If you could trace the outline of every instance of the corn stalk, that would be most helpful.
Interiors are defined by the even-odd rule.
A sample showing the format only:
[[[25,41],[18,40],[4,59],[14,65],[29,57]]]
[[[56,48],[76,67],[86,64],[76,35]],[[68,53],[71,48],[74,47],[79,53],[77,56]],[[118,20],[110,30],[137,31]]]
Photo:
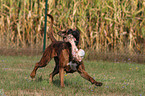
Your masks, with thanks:
[[[60,0],[49,0],[48,5],[48,13],[51,13],[54,17],[55,21],[54,22],[54,31],[56,39],[60,40],[61,39],[56,33],[61,30],[69,28],[78,28],[81,32],[81,47],[85,49],[89,48],[96,51],[101,52],[106,52],[111,51],[116,53],[129,51],[130,54],[134,53],[140,53],[144,54],[145,46],[144,48],[145,34],[145,0],[115,0],[117,1],[111,0],[76,0],[72,1]],[[1,0],[0,5],[0,42],[0,46],[8,48],[12,47],[17,48],[38,48],[38,49],[42,48],[43,43],[44,14],[45,4],[45,0],[40,0],[39,5],[38,4],[38,0],[26,0],[22,1],[14,0]],[[47,37],[47,45],[51,43]],[[49,28],[50,21],[48,20],[48,30]],[[38,7],[39,6],[39,10]]]

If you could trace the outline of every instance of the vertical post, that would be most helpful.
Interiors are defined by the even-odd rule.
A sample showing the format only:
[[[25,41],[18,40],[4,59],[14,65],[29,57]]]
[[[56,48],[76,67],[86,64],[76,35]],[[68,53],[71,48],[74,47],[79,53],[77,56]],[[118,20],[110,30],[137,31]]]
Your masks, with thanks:
[[[47,12],[47,4],[48,0],[46,0],[45,5],[45,23],[44,36],[43,49],[43,53],[45,51],[46,41],[46,33],[47,21],[47,14],[46,16]]]

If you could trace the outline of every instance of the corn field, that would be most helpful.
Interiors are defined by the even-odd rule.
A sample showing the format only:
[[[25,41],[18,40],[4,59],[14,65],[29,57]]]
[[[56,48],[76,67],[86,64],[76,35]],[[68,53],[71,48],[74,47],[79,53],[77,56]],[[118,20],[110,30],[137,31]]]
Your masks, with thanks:
[[[145,0],[48,0],[48,12],[54,16],[54,24],[53,29],[55,37],[58,41],[63,39],[57,35],[57,31],[64,30],[70,28],[78,28],[81,33],[81,40],[80,47],[84,49],[91,50],[97,52],[105,52],[103,53],[111,52],[115,54],[118,53],[126,53],[131,55],[134,54],[141,54],[141,56],[145,56]],[[42,50],[43,42],[44,25],[45,9],[45,0],[0,0],[0,48],[8,49],[11,48],[17,49],[22,48],[26,48],[37,49]],[[50,21],[48,18],[47,27],[47,33],[48,33]],[[51,43],[48,36],[47,38],[47,46]]]

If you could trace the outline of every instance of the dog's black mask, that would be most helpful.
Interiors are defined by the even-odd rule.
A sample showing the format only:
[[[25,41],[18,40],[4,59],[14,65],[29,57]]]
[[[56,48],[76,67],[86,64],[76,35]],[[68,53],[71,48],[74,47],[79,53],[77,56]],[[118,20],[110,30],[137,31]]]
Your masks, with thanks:
[[[79,42],[80,33],[79,30],[75,30],[69,29],[67,33],[67,35],[72,34],[76,39],[75,43],[76,45],[77,46]]]
[[[65,39],[67,34],[68,36],[70,34],[74,36],[76,40],[75,42],[76,46],[77,46],[79,42],[80,34],[79,30],[75,29],[77,30],[70,29],[66,31],[62,31],[58,32],[58,35],[62,36],[64,40]]]

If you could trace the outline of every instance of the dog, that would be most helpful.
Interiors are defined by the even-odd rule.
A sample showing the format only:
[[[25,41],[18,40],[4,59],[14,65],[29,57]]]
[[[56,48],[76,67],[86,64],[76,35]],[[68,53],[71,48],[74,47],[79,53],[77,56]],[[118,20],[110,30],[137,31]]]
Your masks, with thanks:
[[[47,14],[51,20],[49,31],[50,31],[49,34],[48,34],[52,42],[45,50],[41,59],[38,63],[36,63],[33,70],[30,75],[31,78],[34,78],[36,74],[36,70],[37,72],[38,68],[45,67],[53,57],[55,61],[55,66],[53,71],[49,76],[49,82],[52,83],[53,79],[54,76],[59,73],[60,81],[60,85],[61,87],[65,87],[64,82],[64,73],[66,70],[66,73],[72,73],[77,72],[84,78],[97,86],[102,86],[103,83],[95,81],[92,77],[88,75],[88,74],[85,70],[84,64],[83,61],[80,62],[74,59],[73,61],[72,57],[72,53],[71,44],[68,42],[62,41],[58,41],[54,38],[52,30],[53,22],[53,16],[49,14]],[[70,67],[69,62],[71,62],[77,64],[76,66],[76,70],[74,70]],[[70,31],[74,31],[72,29],[66,32],[61,32],[64,33],[65,33],[65,35],[63,34],[64,39],[66,38]],[[75,42],[77,46],[79,39],[77,42],[77,40]],[[75,38],[79,38],[77,35]]]

